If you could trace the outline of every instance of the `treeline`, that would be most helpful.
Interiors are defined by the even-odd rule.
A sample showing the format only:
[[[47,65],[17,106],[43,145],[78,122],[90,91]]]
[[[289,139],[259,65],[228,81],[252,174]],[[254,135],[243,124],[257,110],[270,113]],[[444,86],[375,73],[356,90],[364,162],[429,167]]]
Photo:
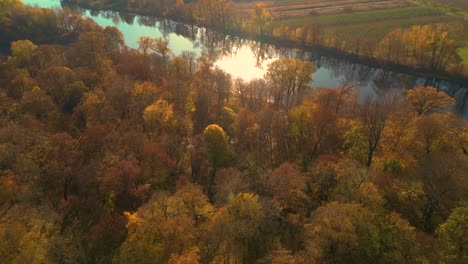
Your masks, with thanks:
[[[62,44],[68,43],[75,40],[78,35],[80,22],[84,23],[81,18],[77,15],[72,14],[68,9],[59,9],[55,10],[35,8],[28,8],[23,5],[21,1],[13,0],[2,0],[0,3],[0,46],[9,45],[12,41],[20,39],[29,39],[39,44],[46,43],[55,43],[62,42]]]
[[[311,74],[316,69],[312,63],[291,59],[281,59],[270,64],[264,77],[248,82],[232,79],[205,56],[199,58],[188,52],[176,57],[163,39],[140,38],[138,51],[126,47],[121,33],[114,27],[102,28],[77,16],[77,39],[66,45],[50,44],[21,39],[12,42],[10,56],[0,64],[0,257],[3,263],[369,263],[466,263],[467,257],[468,126],[452,109],[455,100],[432,87],[418,87],[401,94],[385,94],[362,101],[350,82],[334,88],[310,88]],[[37,12],[11,0],[7,7],[13,12],[0,16],[3,22],[19,8]]]
[[[436,73],[461,78],[468,78],[468,65],[459,57],[457,50],[463,30],[463,25],[453,24],[444,24],[413,26],[407,29],[396,29],[388,34],[381,40],[356,36],[352,37],[340,35],[325,31],[319,23],[300,26],[293,26],[277,23],[273,14],[261,3],[256,4],[250,14],[245,14],[237,11],[233,2],[228,0],[168,1],[109,1],[67,0],[63,2],[91,8],[122,10],[151,15],[165,16],[192,22],[228,33],[247,36],[274,43],[309,48],[320,47],[336,51],[383,66],[396,66],[400,65],[413,68],[428,74]]]

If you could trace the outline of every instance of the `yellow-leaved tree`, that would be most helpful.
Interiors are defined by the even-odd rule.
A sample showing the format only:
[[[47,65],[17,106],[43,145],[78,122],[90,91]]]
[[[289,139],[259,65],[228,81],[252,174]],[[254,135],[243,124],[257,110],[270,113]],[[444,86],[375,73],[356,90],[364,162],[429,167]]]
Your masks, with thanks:
[[[170,128],[174,124],[175,118],[174,120],[174,115],[173,106],[166,101],[161,99],[160,99],[155,102],[146,108],[143,113],[143,117],[145,125],[147,132],[150,136],[157,136],[161,134],[163,130]]]
[[[411,89],[406,92],[406,100],[409,104],[413,111],[414,111],[419,115],[421,115],[437,111],[443,111],[448,109],[455,104],[455,100],[442,91],[438,91],[435,87],[429,86],[418,86],[417,88]]]

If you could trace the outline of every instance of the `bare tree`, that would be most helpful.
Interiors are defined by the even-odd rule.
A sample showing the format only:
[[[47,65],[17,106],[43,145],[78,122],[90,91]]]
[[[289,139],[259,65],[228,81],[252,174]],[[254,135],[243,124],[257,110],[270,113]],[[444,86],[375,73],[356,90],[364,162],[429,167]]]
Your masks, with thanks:
[[[383,96],[373,99],[369,97],[361,104],[359,108],[359,112],[360,118],[364,126],[364,133],[367,140],[367,144],[368,148],[367,153],[367,161],[366,163],[367,167],[370,167],[372,163],[374,153],[378,146],[390,112],[391,112],[391,107],[396,100],[396,97],[391,95],[383,95]]]

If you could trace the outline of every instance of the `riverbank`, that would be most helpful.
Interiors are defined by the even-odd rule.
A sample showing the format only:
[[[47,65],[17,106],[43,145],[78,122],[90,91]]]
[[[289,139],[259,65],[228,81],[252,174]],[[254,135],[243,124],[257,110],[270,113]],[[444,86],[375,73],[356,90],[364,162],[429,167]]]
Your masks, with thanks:
[[[358,56],[335,49],[319,45],[313,46],[302,46],[292,42],[288,43],[283,41],[278,44],[278,39],[266,39],[262,41],[271,45],[279,46],[288,48],[299,49],[312,52],[317,51],[320,53],[333,57],[339,57],[349,62],[363,64],[370,67],[379,68],[390,71],[413,75],[415,76],[429,78],[435,78],[460,84],[464,86],[468,86],[468,77],[452,74],[448,72],[436,71],[432,71],[428,69],[420,68],[416,68],[401,64],[386,62],[382,62],[375,58]],[[252,40],[259,41],[258,39],[252,38],[247,38]]]
[[[173,20],[179,22],[198,26],[213,30],[219,33],[236,37],[265,43],[280,48],[299,49],[304,51],[319,52],[334,57],[339,57],[346,60],[351,63],[357,63],[369,66],[402,73],[409,74],[416,76],[428,78],[435,78],[452,82],[468,87],[468,78],[460,74],[454,74],[453,72],[410,66],[403,64],[389,62],[385,62],[374,57],[358,55],[344,51],[340,49],[333,48],[318,44],[309,45],[295,41],[282,39],[272,36],[264,36],[260,37],[259,35],[242,32],[238,30],[224,30],[218,27],[214,27],[206,24],[197,23],[190,17],[186,16],[168,15],[164,16],[157,13],[143,10],[128,8],[121,10],[116,10],[114,5],[101,5],[98,7],[84,3],[79,4],[81,5],[71,4],[73,6],[95,11],[104,11],[123,12],[131,15],[154,16]]]

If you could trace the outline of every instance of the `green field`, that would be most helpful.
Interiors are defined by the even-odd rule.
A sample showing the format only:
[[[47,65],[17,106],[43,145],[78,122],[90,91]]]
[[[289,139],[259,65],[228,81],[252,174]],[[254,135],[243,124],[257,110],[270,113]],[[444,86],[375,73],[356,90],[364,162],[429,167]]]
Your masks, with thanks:
[[[318,23],[324,28],[325,32],[338,34],[343,36],[372,38],[379,40],[388,33],[397,28],[407,28],[415,25],[419,25],[443,23],[455,23],[462,24],[465,29],[461,37],[459,53],[464,60],[468,61],[468,46],[464,46],[468,44],[468,21],[461,15],[448,14],[436,8],[424,6],[414,5],[412,6],[402,7],[369,11],[363,11],[348,13],[341,13],[325,15],[280,19],[273,21],[275,25],[285,24],[291,26],[297,26]]]
[[[353,36],[365,36],[373,38],[381,38],[394,29],[399,28],[405,28],[413,25],[443,23],[462,23],[468,26],[466,21],[459,17],[447,15],[436,10],[429,8],[417,6],[411,6],[407,7],[369,11],[336,14],[316,16],[311,16],[287,19],[276,20],[274,24],[283,24],[295,26],[318,23],[323,26],[326,31],[335,32],[339,34]]]

